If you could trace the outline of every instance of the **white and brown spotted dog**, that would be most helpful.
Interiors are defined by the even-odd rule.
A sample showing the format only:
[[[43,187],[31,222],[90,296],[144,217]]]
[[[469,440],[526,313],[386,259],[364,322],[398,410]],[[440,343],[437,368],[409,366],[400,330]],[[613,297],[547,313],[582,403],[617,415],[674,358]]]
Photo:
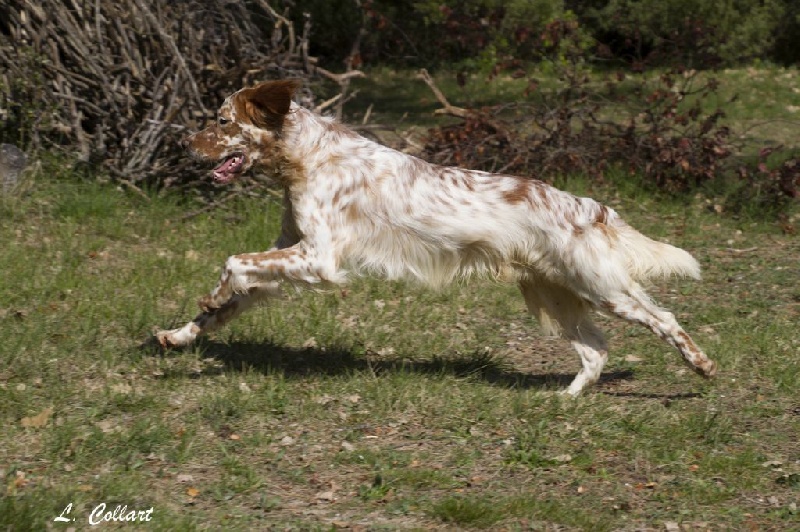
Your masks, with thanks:
[[[647,238],[625,223],[615,211],[589,198],[579,198],[533,179],[434,165],[363,138],[340,124],[306,110],[291,101],[299,82],[283,79],[240,90],[224,101],[215,124],[187,138],[185,143],[193,157],[218,163],[212,174],[218,183],[227,183],[255,165],[276,173],[284,188],[284,211],[280,236],[271,250],[228,257],[216,287],[198,302],[203,312],[181,328],[158,332],[156,338],[163,347],[188,345],[201,335],[219,327],[260,300],[278,294],[282,282],[303,285],[335,285],[344,283],[350,273],[366,273],[390,279],[414,280],[435,288],[465,277],[484,276],[518,283],[529,309],[548,333],[562,332],[581,357],[582,368],[565,392],[575,395],[599,378],[607,357],[607,345],[600,330],[590,321],[589,312],[598,309],[645,326],[677,349],[691,369],[706,377],[714,376],[717,364],[708,358],[670,314],[653,303],[639,283],[650,279],[678,275],[699,278],[699,265],[688,252]]]

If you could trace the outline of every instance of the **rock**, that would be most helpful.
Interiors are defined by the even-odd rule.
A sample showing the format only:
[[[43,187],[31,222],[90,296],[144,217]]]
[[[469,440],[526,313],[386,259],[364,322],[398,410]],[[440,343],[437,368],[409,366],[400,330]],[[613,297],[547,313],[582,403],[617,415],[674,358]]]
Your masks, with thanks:
[[[27,164],[27,155],[13,144],[0,144],[0,180],[2,192],[6,193],[10,191],[17,185],[20,174]]]

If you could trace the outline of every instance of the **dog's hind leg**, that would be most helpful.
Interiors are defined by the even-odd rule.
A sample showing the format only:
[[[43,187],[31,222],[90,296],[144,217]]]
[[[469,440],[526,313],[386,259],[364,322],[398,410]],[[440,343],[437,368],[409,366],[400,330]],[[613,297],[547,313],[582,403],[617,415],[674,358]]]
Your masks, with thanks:
[[[608,347],[602,333],[589,318],[590,305],[573,292],[566,288],[543,279],[527,279],[518,283],[530,313],[537,317],[545,332],[549,334],[560,334],[568,339],[581,358],[582,367],[569,386],[564,392],[573,396],[577,395],[586,387],[591,385],[597,381],[607,360]]]
[[[625,293],[620,293],[605,299],[600,306],[617,316],[629,321],[643,325],[648,328],[679,351],[686,363],[697,373],[709,379],[715,375],[717,368],[716,362],[708,358],[692,339],[681,327],[676,320],[673,314],[657,306],[639,286]]]

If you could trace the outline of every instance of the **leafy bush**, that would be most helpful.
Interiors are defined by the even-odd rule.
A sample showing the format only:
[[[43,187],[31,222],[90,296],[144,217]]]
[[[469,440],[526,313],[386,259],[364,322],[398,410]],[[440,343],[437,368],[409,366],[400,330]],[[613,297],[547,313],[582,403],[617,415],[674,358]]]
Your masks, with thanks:
[[[550,22],[541,53],[550,57],[547,70],[559,80],[555,90],[544,89],[534,76],[529,76],[527,90],[511,112],[504,108],[478,110],[464,116],[464,122],[430,131],[425,154],[438,162],[524,175],[551,176],[580,173],[599,179],[611,168],[622,168],[663,188],[675,191],[687,189],[715,177],[722,161],[731,154],[727,129],[718,123],[723,114],[719,109],[709,113],[703,111],[703,101],[718,89],[714,79],[701,78],[696,71],[676,68],[656,77],[618,73],[606,75],[601,85],[594,81],[587,68],[588,50],[577,22],[567,20]]]
[[[779,0],[595,0],[588,2],[573,2],[580,20],[599,41],[607,45],[615,55],[633,62],[648,61],[653,64],[675,59],[688,66],[702,68],[722,63],[735,64],[755,58],[765,58],[773,49],[777,36],[776,30],[790,1]]]
[[[436,0],[281,0],[275,1],[301,29],[305,13],[309,13],[313,22],[311,49],[328,62],[340,61],[348,55],[354,36],[364,29],[361,52],[364,61],[428,67],[444,63],[464,63],[465,67],[479,69],[489,63],[511,57],[518,60],[538,60],[536,44],[551,21],[573,17],[587,35],[605,49],[608,57],[631,63],[663,64],[677,60],[681,65],[698,68],[737,64],[756,58],[790,63],[800,60],[795,37],[800,29],[800,6],[793,0],[460,0],[446,2]]]
[[[778,62],[786,64],[800,64],[800,46],[797,45],[797,36],[800,35],[800,2],[786,0],[784,16],[779,21],[775,30],[775,40],[771,57]]]
[[[563,0],[459,0],[448,2],[436,0],[342,0],[335,2],[327,0],[281,0],[276,2],[298,25],[303,19],[303,13],[308,13],[315,23],[312,27],[312,51],[330,64],[347,58],[354,37],[361,32],[360,58],[366,62],[386,62],[398,65],[430,65],[458,61],[480,62],[483,56],[490,57],[512,55],[519,59],[529,58],[529,43],[538,37],[545,24],[563,13]]]
[[[728,128],[721,123],[724,114],[720,107],[712,108],[708,102],[717,100],[718,84],[714,78],[679,65],[656,75],[618,71],[598,75],[589,71],[590,49],[576,21],[567,20],[548,23],[540,51],[549,76],[556,76],[558,83],[555,89],[544,88],[534,75],[523,72],[529,83],[516,104],[470,110],[460,109],[443,100],[444,110],[462,119],[455,124],[430,130],[426,140],[425,157],[440,163],[547,179],[579,172],[601,182],[609,170],[621,170],[654,186],[672,192],[685,192],[705,183],[738,175],[744,184],[738,201],[756,203],[772,212],[779,212],[800,191],[800,162],[785,153],[781,165],[767,165],[766,156],[779,156],[778,150],[762,150],[761,159],[755,164],[746,164],[731,156],[737,151]],[[496,69],[501,70],[508,65],[498,64]]]
[[[731,211],[735,212],[754,207],[759,211],[773,213],[780,216],[793,199],[800,198],[800,158],[785,155],[785,150],[780,147],[771,147],[760,150],[757,160],[753,163],[740,165],[737,170],[743,184],[728,200],[727,207]]]

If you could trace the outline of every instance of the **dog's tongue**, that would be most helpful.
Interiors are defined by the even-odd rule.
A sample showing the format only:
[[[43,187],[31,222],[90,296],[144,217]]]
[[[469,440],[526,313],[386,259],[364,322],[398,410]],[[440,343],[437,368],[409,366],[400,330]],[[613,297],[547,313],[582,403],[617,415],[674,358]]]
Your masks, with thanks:
[[[213,171],[214,180],[219,183],[226,183],[234,179],[236,173],[240,170],[242,164],[243,158],[241,155],[235,155],[226,159],[217,167]]]

